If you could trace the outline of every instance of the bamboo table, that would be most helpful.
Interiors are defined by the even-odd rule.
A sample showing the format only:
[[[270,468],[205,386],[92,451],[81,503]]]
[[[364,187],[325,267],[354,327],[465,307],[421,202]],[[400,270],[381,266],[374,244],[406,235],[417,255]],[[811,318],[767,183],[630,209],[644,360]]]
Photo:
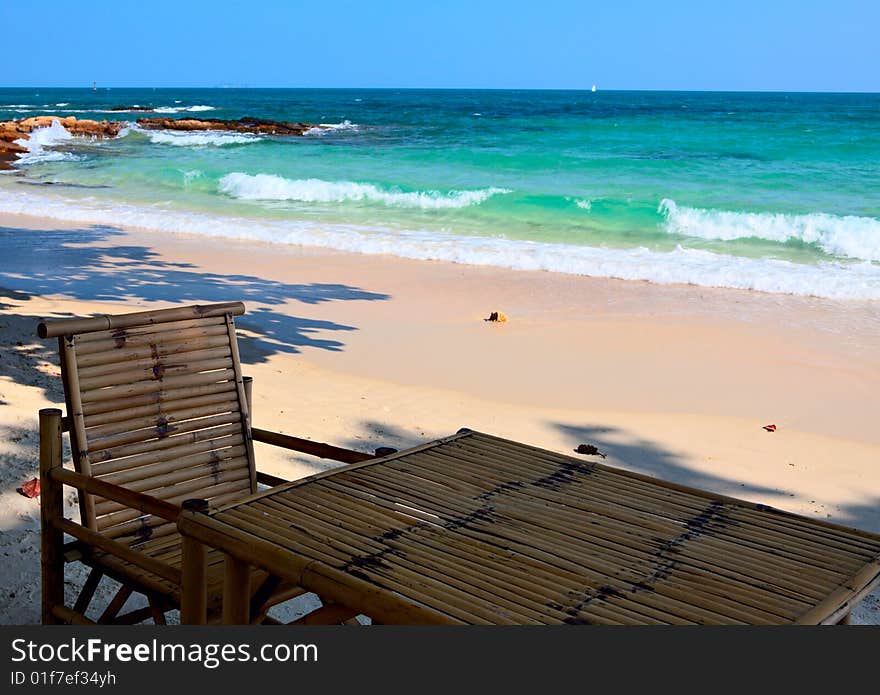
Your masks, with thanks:
[[[336,620],[362,613],[381,623],[602,624],[727,624],[832,623],[845,621],[850,611],[880,580],[880,536],[671,483],[464,429],[460,434],[386,457],[349,465],[276,487],[207,513],[184,510],[177,525],[184,535],[183,622],[204,622],[204,543],[227,553],[223,622],[247,623],[249,565],[254,565],[317,594],[324,601],[323,616]]]

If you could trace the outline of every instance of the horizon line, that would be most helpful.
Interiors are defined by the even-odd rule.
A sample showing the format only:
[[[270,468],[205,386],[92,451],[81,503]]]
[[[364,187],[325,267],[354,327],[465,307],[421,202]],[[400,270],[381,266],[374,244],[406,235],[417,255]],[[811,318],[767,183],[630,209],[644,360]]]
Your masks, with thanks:
[[[117,85],[99,86],[96,91],[116,89],[147,89],[160,90],[183,89],[215,89],[268,90],[272,89],[305,90],[361,90],[380,91],[395,90],[418,91],[532,91],[555,92],[592,92],[591,87],[412,87],[396,86],[374,87],[352,86],[340,87],[284,86],[220,85],[159,86],[153,85]],[[880,94],[880,91],[823,89],[817,90],[789,89],[697,89],[621,88],[597,88],[595,92],[662,92],[685,93],[720,93],[743,94],[757,93],[778,94],[864,94],[869,95]],[[95,91],[91,85],[14,85],[0,87],[0,89],[82,89],[88,91]]]

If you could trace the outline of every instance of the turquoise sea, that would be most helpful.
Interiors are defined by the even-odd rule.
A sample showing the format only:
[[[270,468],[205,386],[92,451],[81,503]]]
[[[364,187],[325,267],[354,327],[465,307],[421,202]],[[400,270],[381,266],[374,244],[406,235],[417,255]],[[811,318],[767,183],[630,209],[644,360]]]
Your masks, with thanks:
[[[848,299],[880,299],[880,94],[843,94],[525,91],[242,89],[39,89],[0,89],[0,120],[44,114],[130,121],[133,125],[112,141],[69,140],[59,125],[39,133],[30,141],[31,152],[0,177],[0,212],[23,212],[89,223],[134,225],[160,230],[319,246],[363,252],[668,283],[686,283]],[[301,138],[258,137],[224,132],[190,134],[137,129],[136,118],[151,115],[236,119],[244,116],[332,125]],[[155,107],[157,114],[109,111],[117,106]]]

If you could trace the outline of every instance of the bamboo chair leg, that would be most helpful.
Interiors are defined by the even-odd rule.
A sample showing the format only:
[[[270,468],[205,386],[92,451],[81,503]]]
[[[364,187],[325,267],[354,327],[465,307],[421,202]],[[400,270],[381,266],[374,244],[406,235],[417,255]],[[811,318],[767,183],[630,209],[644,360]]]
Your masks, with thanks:
[[[207,548],[199,541],[184,535],[182,541],[182,550],[181,605],[180,612],[182,624],[203,625],[207,623]],[[183,502],[183,509],[188,511],[203,512],[209,507],[207,501],[198,499],[188,499]]]
[[[85,615],[99,584],[104,575],[103,571],[93,567],[74,605],[73,610],[78,613]]]
[[[112,623],[132,593],[133,588],[124,584],[119,590],[98,620],[98,624],[108,624]]]
[[[852,625],[852,611],[848,612],[838,621],[838,625]]]
[[[258,624],[264,621],[270,607],[268,603],[272,595],[281,582],[280,578],[273,575],[269,575],[256,590],[251,597],[249,614],[250,614],[250,624]]]
[[[250,623],[250,565],[227,554],[225,554],[225,571],[223,595],[223,624],[241,625]]]
[[[42,624],[57,624],[61,622],[52,609],[64,605],[64,577],[63,532],[53,523],[63,517],[63,486],[52,478],[52,470],[63,467],[62,458],[61,427],[61,410],[52,408],[39,410],[40,434],[41,543]]]
[[[149,606],[154,624],[157,625],[166,625],[166,620],[164,611],[158,601],[152,596],[148,597]]]

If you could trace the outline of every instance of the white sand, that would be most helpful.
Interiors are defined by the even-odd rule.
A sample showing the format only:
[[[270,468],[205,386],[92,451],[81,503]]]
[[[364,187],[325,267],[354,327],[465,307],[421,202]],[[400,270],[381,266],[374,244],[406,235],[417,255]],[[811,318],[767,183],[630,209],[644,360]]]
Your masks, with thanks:
[[[14,491],[37,470],[36,410],[62,400],[54,345],[37,339],[34,330],[39,317],[120,312],[186,303],[244,299],[249,313],[239,319],[243,363],[255,380],[255,423],[262,427],[369,451],[382,444],[403,448],[468,426],[566,453],[584,441],[606,452],[610,464],[880,533],[880,431],[876,426],[876,395],[880,386],[880,308],[874,305],[512,271],[229,242],[128,231],[81,228],[33,218],[0,216],[0,295],[0,534],[1,623],[27,623],[39,620],[39,504]],[[290,478],[310,474],[321,462],[259,445],[258,468]],[[880,623],[880,598],[874,593],[855,613],[856,622]],[[493,325],[480,320],[494,309],[508,313],[511,322]],[[771,435],[760,427],[772,421],[780,429]]]

